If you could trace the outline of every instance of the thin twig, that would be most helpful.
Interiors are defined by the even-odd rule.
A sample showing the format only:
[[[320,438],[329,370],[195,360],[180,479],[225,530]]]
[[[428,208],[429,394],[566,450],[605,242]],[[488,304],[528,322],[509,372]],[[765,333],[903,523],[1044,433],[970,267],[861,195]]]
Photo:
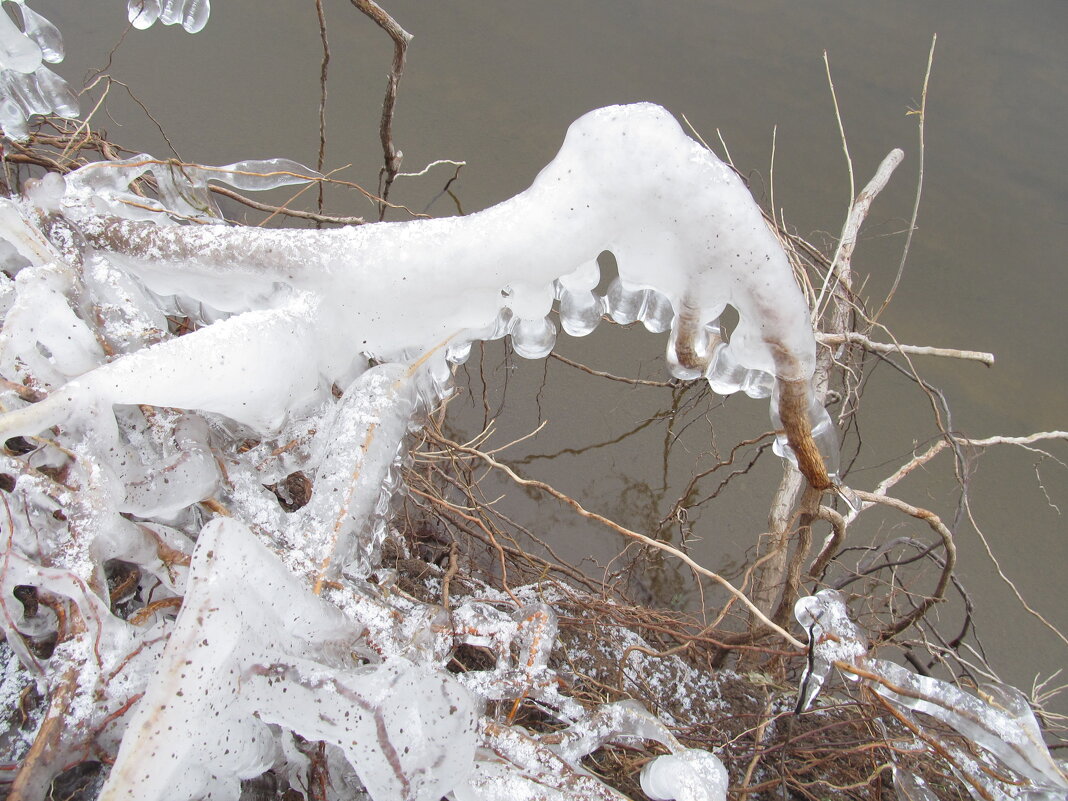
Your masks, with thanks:
[[[879,309],[872,318],[872,323],[876,322],[893,298],[900,283],[916,226],[924,179],[926,104],[935,48],[937,40],[937,34],[933,34],[922,90],[920,106],[918,110],[910,111],[909,114],[918,114],[919,160],[917,183],[912,212],[901,257],[896,275],[892,285],[885,299]]]
[[[383,105],[380,126],[380,136],[384,158],[384,164],[379,194],[383,200],[388,200],[390,188],[399,171],[403,153],[395,148],[392,129],[399,83],[403,74],[406,50],[413,36],[405,30],[383,9],[373,0],[351,0],[353,5],[372,20],[390,36],[394,44],[394,54]],[[380,207],[380,219],[384,218],[386,207],[383,203]]]
[[[624,536],[678,558],[694,571],[711,579],[719,584],[744,605],[767,627],[797,648],[804,648],[803,643],[770,619],[743,593],[723,577],[699,564],[688,555],[667,543],[626,528],[604,516],[587,510],[575,500],[544,482],[524,478],[515,473],[511,468],[481,451],[456,446],[458,450],[480,458],[492,467],[501,471],[513,481],[521,486],[533,488],[543,491],[574,509],[580,515],[597,522]]]
[[[317,17],[323,53],[321,62],[320,77],[319,134],[319,146],[317,158],[317,171],[321,173],[324,167],[326,146],[326,114],[328,67],[330,59],[330,54],[324,8],[321,0],[315,0]],[[324,204],[324,187],[321,182],[318,188],[317,210],[322,215]],[[321,221],[316,221],[318,226]]]
[[[992,366],[996,360],[993,353],[958,349],[876,342],[860,332],[849,331],[841,333],[820,333],[815,336],[820,344],[834,346],[846,343],[857,345],[871,352],[883,354],[900,353],[914,355],[939,357],[978,361],[988,366]]]

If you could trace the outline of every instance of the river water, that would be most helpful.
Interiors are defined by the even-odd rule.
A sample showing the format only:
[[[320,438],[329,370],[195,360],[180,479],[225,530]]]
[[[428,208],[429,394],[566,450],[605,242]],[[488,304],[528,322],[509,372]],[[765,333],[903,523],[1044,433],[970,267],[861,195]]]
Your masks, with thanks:
[[[931,383],[943,388],[954,410],[953,427],[975,437],[1068,428],[1063,271],[1068,212],[1065,129],[1068,125],[1068,6],[1062,2],[913,2],[858,4],[843,0],[723,2],[610,0],[475,3],[392,0],[385,5],[414,34],[396,120],[395,138],[411,171],[441,157],[468,161],[450,195],[441,193],[448,169],[399,183],[393,199],[439,216],[479,210],[522,190],[554,153],[568,124],[591,107],[651,100],[686,118],[722,156],[725,147],[761,202],[775,205],[794,230],[822,246],[834,241],[849,201],[849,177],[822,58],[827,51],[859,189],[891,147],[903,147],[907,159],[873,209],[853,262],[868,279],[863,292],[877,306],[897,270],[920,168],[916,109],[933,35],[938,34],[927,105],[924,189],[906,271],[894,302],[882,319],[902,342],[994,351],[996,367],[922,358],[916,365]],[[588,376],[558,361],[523,363],[490,348],[482,364],[487,403],[477,363],[471,362],[451,418],[459,435],[477,432],[487,415],[498,418],[493,444],[504,444],[548,421],[542,432],[501,455],[527,474],[550,482],[592,508],[642,530],[655,528],[694,473],[715,463],[710,454],[768,429],[766,402],[628,385]],[[110,74],[129,87],[113,85],[95,120],[114,140],[163,156],[169,148],[131,94],[145,105],[182,158],[211,164],[282,155],[314,165],[317,153],[320,41],[313,4],[219,0],[207,28],[195,37],[163,27],[128,34],[111,57]],[[982,458],[972,479],[973,511],[1005,572],[1048,621],[1068,631],[1063,589],[1068,555],[1068,469],[1034,451],[1001,449]],[[338,175],[374,188],[379,162],[377,119],[392,47],[386,38],[347,3],[325,3],[331,48],[326,167],[353,165]],[[1066,644],[1013,600],[973,528],[963,521],[959,529],[960,574],[975,598],[977,624],[994,668],[1024,689],[1065,664]],[[859,437],[847,439],[852,485],[870,489],[935,433],[927,398],[892,370],[882,366],[868,380]],[[738,566],[762,530],[779,466],[768,456],[713,503],[693,504],[685,516],[694,557],[717,570]],[[543,502],[488,482],[485,494],[510,491],[498,507],[536,529],[565,554],[594,572],[615,569],[620,542]],[[124,27],[123,4],[115,0],[90,6],[41,0],[39,8],[66,32],[69,56],[61,71],[73,82],[105,64]],[[665,380],[662,337],[602,328],[584,341],[561,337],[559,353],[609,373]],[[955,500],[945,461],[900,488],[902,497],[953,519]],[[695,608],[691,578],[667,564],[634,589],[664,603]],[[906,519],[887,518],[854,534],[857,543],[926,533]],[[332,193],[328,203],[336,213],[374,213],[357,195]],[[715,491],[721,471],[701,485],[699,495]]]

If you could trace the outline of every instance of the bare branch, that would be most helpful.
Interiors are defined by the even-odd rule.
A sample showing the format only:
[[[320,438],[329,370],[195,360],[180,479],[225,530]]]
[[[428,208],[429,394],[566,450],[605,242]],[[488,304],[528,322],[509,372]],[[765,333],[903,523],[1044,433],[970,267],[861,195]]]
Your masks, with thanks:
[[[384,164],[380,189],[379,193],[384,200],[388,199],[390,188],[399,171],[403,153],[395,148],[392,127],[396,104],[398,87],[404,70],[406,49],[413,36],[405,30],[383,9],[373,0],[351,0],[353,5],[372,20],[390,36],[394,43],[394,54],[383,105],[380,126],[380,136],[384,157]],[[382,205],[380,209],[380,219],[384,217],[386,206]]]
[[[858,345],[871,352],[883,354],[899,353],[913,355],[941,357],[978,361],[988,366],[992,366],[996,360],[993,353],[957,349],[876,342],[860,332],[849,331],[840,333],[817,333],[817,341],[825,345],[834,346],[846,343]]]

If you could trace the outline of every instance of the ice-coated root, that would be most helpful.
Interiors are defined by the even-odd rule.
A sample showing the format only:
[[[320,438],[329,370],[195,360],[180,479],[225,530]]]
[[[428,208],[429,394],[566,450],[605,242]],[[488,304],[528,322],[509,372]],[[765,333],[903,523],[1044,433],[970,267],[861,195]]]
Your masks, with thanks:
[[[782,421],[785,443],[814,487],[827,488],[833,479],[834,427],[825,426],[807,384],[815,366],[815,343],[808,310],[781,247],[740,180],[711,153],[693,142],[663,109],[646,103],[592,111],[572,125],[560,151],[527,191],[485,211],[459,218],[390,223],[326,231],[163,225],[159,219],[133,220],[98,215],[101,197],[120,198],[124,184],[155,163],[140,157],[113,168],[90,165],[68,177],[63,214],[91,247],[155,293],[209,309],[233,327],[249,314],[274,315],[258,350],[252,337],[227,341],[204,333],[148,349],[162,360],[202,365],[203,378],[150,396],[148,383],[139,395],[119,391],[101,379],[102,402],[149,403],[221,412],[263,430],[279,423],[281,408],[299,401],[284,391],[269,411],[256,383],[215,378],[207,350],[227,349],[255,377],[277,364],[275,331],[287,313],[286,340],[297,365],[319,372],[326,387],[344,375],[359,352],[382,361],[404,361],[449,340],[449,360],[462,361],[472,340],[511,336],[517,354],[540,359],[555,345],[556,327],[546,316],[558,296],[563,327],[577,334],[590,332],[604,310],[623,324],[640,320],[652,331],[671,330],[669,363],[680,378],[706,377],[717,392],[744,391],[754,397],[772,396],[772,413]],[[597,254],[607,249],[616,254],[620,275],[603,299],[595,296]],[[738,309],[739,323],[728,343],[718,331],[718,318],[728,303]],[[217,170],[233,184],[253,169],[230,165]],[[298,376],[306,402],[318,391],[309,377]],[[233,398],[226,411],[215,389],[222,385]],[[267,169],[267,161],[254,168],[294,177],[293,169]],[[200,167],[188,180],[199,186],[208,174]],[[657,176],[660,193],[647,192],[648,176]],[[108,200],[111,213],[123,208]]]
[[[815,489],[828,490],[833,484],[831,476],[837,473],[838,445],[834,428],[824,407],[815,400],[808,381],[791,381],[779,379],[777,383],[777,403],[773,401],[773,415],[777,412],[791,454],[794,458],[798,469]]]
[[[339,401],[329,427],[324,431],[325,455],[316,473],[310,502],[292,517],[287,526],[292,547],[303,552],[315,572],[315,586],[318,593],[324,581],[337,579],[344,567],[352,576],[366,577],[377,564],[383,531],[375,528],[376,509],[384,490],[391,491],[390,476],[417,404],[415,370],[398,365],[383,365],[370,369],[356,380]]]
[[[950,683],[928,676],[921,676],[893,662],[869,656],[865,634],[851,621],[842,593],[829,589],[798,599],[794,611],[795,619],[810,633],[810,663],[801,680],[798,709],[808,709],[822,688],[833,666],[847,679],[862,683],[881,698],[915,732],[925,732],[917,745],[946,760],[977,801],[1005,801],[1017,797],[1061,801],[1068,795],[1068,775],[1052,757],[1028,701],[1017,689],[996,683],[979,686],[984,698],[971,694]],[[921,713],[951,727],[977,748],[969,751],[927,727],[921,727],[913,713]],[[902,779],[907,789],[916,780],[907,772]],[[1005,776],[1010,771],[1016,778]]]
[[[360,633],[336,608],[315,597],[242,523],[219,517],[204,527],[197,542],[183,606],[153,679],[136,708],[101,796],[102,801],[198,798],[202,796],[236,799],[240,793],[239,779],[261,775],[274,761],[273,737],[241,695],[242,670],[256,660],[268,665],[286,658],[322,660],[327,667],[340,665],[348,643]]]

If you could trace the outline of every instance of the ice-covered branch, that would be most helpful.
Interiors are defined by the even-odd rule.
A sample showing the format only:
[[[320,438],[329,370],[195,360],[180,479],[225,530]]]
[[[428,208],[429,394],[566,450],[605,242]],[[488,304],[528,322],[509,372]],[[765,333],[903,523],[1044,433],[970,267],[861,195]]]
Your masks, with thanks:
[[[558,295],[562,325],[572,333],[588,333],[606,310],[621,323],[641,319],[651,330],[671,329],[669,361],[680,378],[707,377],[714,390],[772,397],[773,412],[784,429],[782,436],[812,484],[824,489],[835,471],[836,443],[829,419],[808,385],[815,365],[815,345],[808,310],[782,250],[744,186],[724,164],[689,138],[662,108],[641,104],[594,111],[573,124],[559,153],[527,191],[486,211],[460,218],[392,223],[328,231],[179,226],[99,215],[100,210],[118,211],[111,197],[153,162],[142,157],[117,167],[109,183],[106,165],[95,165],[71,176],[64,197],[43,202],[70,220],[87,245],[155,293],[210,308],[223,322],[79,377],[54,398],[0,421],[0,434],[27,434],[63,419],[78,407],[114,403],[151,403],[220,412],[263,429],[322,397],[324,389],[350,375],[355,355],[400,361],[449,343],[433,360],[432,372],[444,375],[444,359],[463,360],[472,341],[510,334],[516,351],[527,357],[542,357],[552,349],[557,331],[547,316]],[[174,358],[196,363],[195,353],[222,349],[232,354],[225,363],[210,364],[212,392],[203,391],[204,382],[174,381],[165,375]],[[307,368],[268,394],[250,378],[273,366],[276,348]],[[621,274],[604,299],[592,294],[599,278],[595,259],[605,249],[615,253]],[[741,318],[728,343],[720,331],[718,317],[729,303]],[[262,332],[258,337],[244,331],[250,325]],[[232,164],[223,175],[242,172]]]
[[[977,801],[1007,801],[1012,798],[1063,799],[1068,792],[1068,779],[1045,745],[1038,723],[1026,699],[1015,688],[991,684],[981,686],[984,697],[977,697],[945,681],[915,674],[900,665],[870,656],[864,635],[849,617],[842,595],[831,589],[798,600],[794,616],[809,633],[810,664],[802,678],[798,709],[809,708],[833,666],[851,681],[862,680],[920,740],[948,762],[972,792]],[[950,726],[977,748],[971,753],[954,745],[934,728],[924,725],[914,712]],[[1017,777],[1006,776],[1006,769],[1015,773]]]

